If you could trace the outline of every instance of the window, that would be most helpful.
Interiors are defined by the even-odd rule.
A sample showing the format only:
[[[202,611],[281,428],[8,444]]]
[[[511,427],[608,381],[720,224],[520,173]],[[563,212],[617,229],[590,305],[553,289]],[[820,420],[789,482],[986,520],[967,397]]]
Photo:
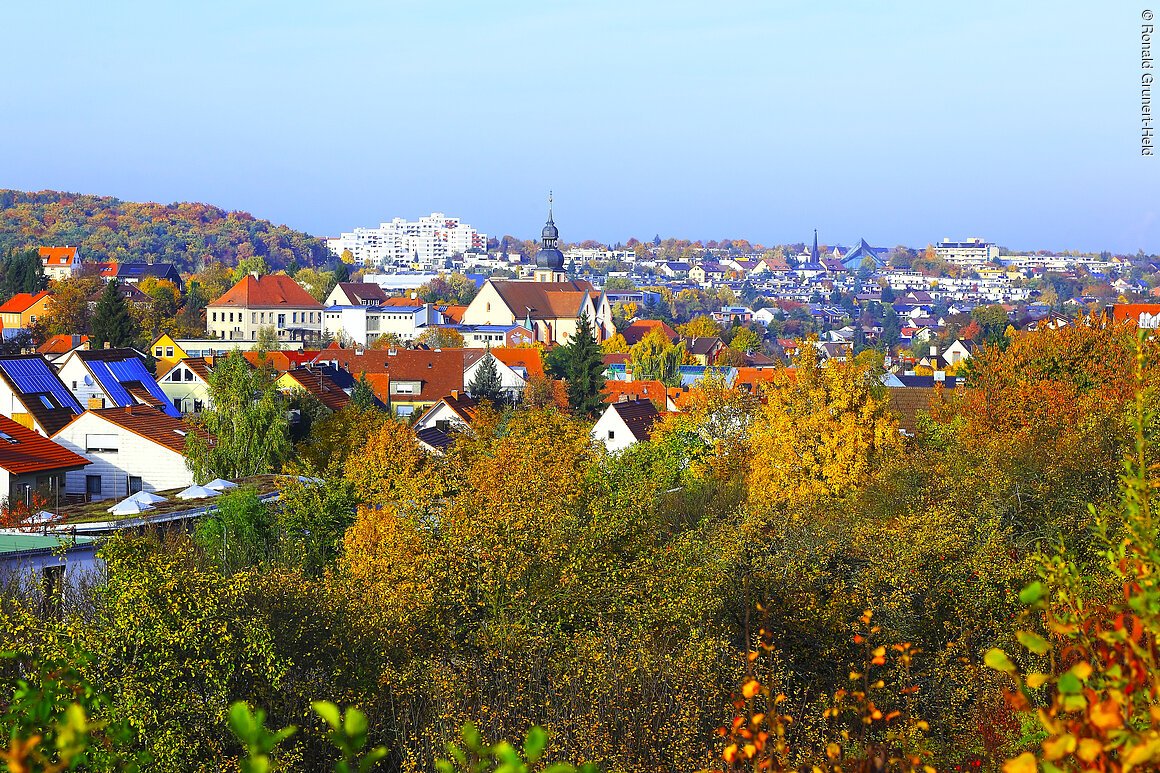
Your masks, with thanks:
[[[142,478],[138,476],[129,476],[128,481],[129,495],[137,493],[142,490]]]
[[[608,435],[608,439],[611,440],[615,439],[615,431],[613,430],[609,430],[607,434]]]
[[[172,347],[166,347],[166,357],[171,359],[174,355],[174,348]]]
[[[285,320],[286,316],[283,312],[277,315],[277,327],[281,328],[285,327]]]
[[[218,319],[218,315],[216,311],[212,313],[212,321],[217,323]]]
[[[154,351],[154,355],[155,357],[160,358],[163,356],[163,352],[162,347],[156,347]]]
[[[252,318],[251,323],[255,325],[258,321],[258,316],[257,312],[252,312]]]
[[[71,387],[74,392],[74,394],[78,387],[78,382],[74,380],[71,382],[72,386],[73,387]]]
[[[86,452],[97,452],[114,453],[119,450],[119,438],[118,434],[98,433],[86,434]]]
[[[94,496],[98,496],[102,494],[102,479],[100,475],[85,475],[86,485],[86,494],[91,497]]]
[[[396,410],[396,415],[401,418],[410,417],[414,412],[414,406],[398,406]]]

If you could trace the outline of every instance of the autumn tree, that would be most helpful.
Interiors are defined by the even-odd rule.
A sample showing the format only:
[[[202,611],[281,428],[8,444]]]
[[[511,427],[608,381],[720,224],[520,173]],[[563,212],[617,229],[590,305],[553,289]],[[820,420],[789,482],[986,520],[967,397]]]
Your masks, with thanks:
[[[66,335],[89,333],[91,312],[88,300],[102,289],[102,282],[98,276],[79,275],[63,280],[55,280],[50,283],[50,288],[53,298],[47,313],[38,323],[47,335],[65,334]]]
[[[672,343],[658,327],[649,331],[641,340],[630,349],[630,363],[633,369],[634,378],[641,380],[657,380],[671,387],[678,386],[681,381],[680,365],[684,362],[686,351],[684,341]]]
[[[203,482],[216,478],[235,479],[277,471],[290,454],[289,428],[285,400],[275,387],[276,373],[269,367],[253,368],[235,348],[222,358],[218,358],[209,377],[208,396],[210,407],[199,414],[197,421],[208,433],[208,439],[196,432],[187,433],[186,458],[196,480]]]
[[[434,326],[428,328],[416,338],[416,344],[425,345],[432,349],[444,349],[463,348],[466,343],[462,334],[455,328]]]
[[[718,336],[721,332],[720,325],[711,317],[706,315],[702,315],[693,318],[688,322],[682,325],[678,326],[677,330],[682,336],[690,338]]]
[[[869,481],[884,459],[902,449],[897,423],[890,414],[885,390],[867,369],[854,363],[830,360],[821,368],[815,345],[805,345],[791,368],[778,371],[763,394],[765,400],[751,432],[753,448],[750,507],[756,512],[770,512],[783,507],[812,506],[828,499],[841,499]]]

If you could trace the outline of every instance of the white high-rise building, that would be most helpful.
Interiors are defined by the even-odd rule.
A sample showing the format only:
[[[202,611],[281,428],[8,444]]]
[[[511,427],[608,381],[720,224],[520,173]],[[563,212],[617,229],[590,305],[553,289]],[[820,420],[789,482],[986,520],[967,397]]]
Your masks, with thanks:
[[[392,266],[422,269],[441,268],[448,257],[474,250],[486,251],[488,237],[456,218],[450,218],[442,213],[434,213],[415,222],[398,218],[380,224],[379,228],[357,228],[338,237],[327,240],[328,245],[337,257],[349,250],[356,264],[367,266]]]

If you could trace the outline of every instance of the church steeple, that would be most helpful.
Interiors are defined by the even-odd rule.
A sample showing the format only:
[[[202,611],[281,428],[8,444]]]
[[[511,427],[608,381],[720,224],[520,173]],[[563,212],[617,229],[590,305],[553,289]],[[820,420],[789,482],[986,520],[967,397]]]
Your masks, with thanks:
[[[819,261],[819,255],[818,240],[817,229],[814,229],[814,235],[813,244],[811,252],[811,262],[816,263]]]
[[[558,229],[554,223],[553,210],[553,197],[550,190],[548,200],[548,219],[542,231],[542,238],[541,247],[535,257],[536,269],[534,274],[537,281],[547,281],[552,282],[565,281],[563,270],[564,264],[564,256],[557,246],[559,235]]]

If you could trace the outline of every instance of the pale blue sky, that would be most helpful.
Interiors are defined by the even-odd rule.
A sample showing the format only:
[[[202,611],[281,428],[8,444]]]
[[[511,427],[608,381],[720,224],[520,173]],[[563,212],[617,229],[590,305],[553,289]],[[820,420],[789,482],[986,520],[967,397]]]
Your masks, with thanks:
[[[817,226],[824,242],[922,245],[945,237],[983,236],[1010,247],[1160,252],[1159,159],[1139,156],[1140,12],[1150,6],[1123,2],[635,2],[631,0],[572,2],[225,2],[9,2],[0,12],[0,187],[61,189],[114,195],[129,200],[198,200],[240,209],[320,235],[441,210],[492,234],[537,235],[547,189],[554,188],[563,239],[742,238],[765,243],[805,241]]]

